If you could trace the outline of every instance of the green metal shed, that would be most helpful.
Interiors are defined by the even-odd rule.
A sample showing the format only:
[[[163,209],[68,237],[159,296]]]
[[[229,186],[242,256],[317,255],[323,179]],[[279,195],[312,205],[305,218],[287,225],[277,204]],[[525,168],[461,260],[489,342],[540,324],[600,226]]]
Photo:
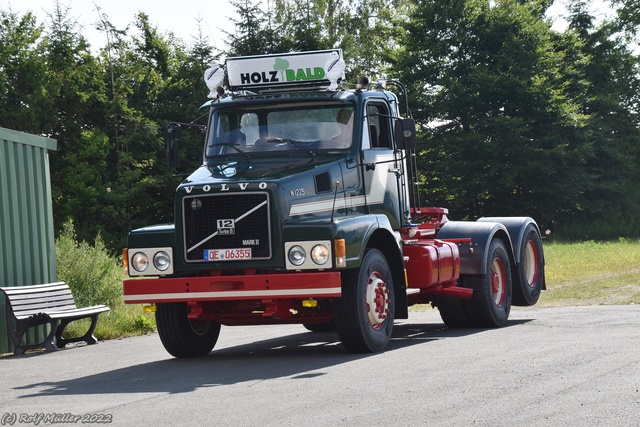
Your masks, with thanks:
[[[2,128],[0,128],[0,286],[20,286],[47,283],[56,281],[56,267],[51,188],[48,151],[57,149],[57,140]],[[13,346],[7,330],[5,301],[0,296],[0,353],[13,352]],[[38,327],[28,333],[27,340],[31,342],[44,337],[45,331],[43,327]]]

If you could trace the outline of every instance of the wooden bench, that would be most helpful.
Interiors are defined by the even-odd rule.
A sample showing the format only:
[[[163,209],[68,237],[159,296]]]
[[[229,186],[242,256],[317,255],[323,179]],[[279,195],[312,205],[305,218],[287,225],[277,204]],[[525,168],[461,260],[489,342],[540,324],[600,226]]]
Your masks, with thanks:
[[[28,286],[6,287],[0,287],[0,290],[6,295],[6,310],[7,326],[13,341],[16,355],[24,354],[25,350],[44,347],[48,351],[53,351],[65,347],[68,343],[84,341],[88,344],[94,344],[98,342],[93,335],[96,326],[98,314],[109,311],[111,309],[103,304],[84,308],[77,307],[70,289],[64,282],[57,282],[48,284]],[[21,345],[24,334],[33,326],[49,324],[51,329],[45,340],[37,344]],[[70,322],[86,318],[91,318],[91,324],[86,334],[80,337],[66,339],[62,337],[65,328]],[[52,340],[55,334],[56,344]]]

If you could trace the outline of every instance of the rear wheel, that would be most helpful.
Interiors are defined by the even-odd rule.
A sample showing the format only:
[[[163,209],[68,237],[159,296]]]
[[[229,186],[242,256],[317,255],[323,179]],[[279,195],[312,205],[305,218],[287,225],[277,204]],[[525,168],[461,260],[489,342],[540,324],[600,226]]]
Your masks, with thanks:
[[[343,273],[342,296],[337,304],[336,313],[336,324],[342,344],[351,352],[363,353],[380,351],[386,348],[390,340],[393,328],[395,311],[394,309],[395,301],[393,283],[391,272],[385,257],[378,249],[367,249],[360,268]]]
[[[470,306],[470,314],[475,326],[480,327],[500,327],[506,325],[510,312],[512,296],[512,283],[511,268],[507,251],[503,242],[494,238],[489,247],[486,260],[486,273],[482,275],[466,276],[467,282],[474,291]]]
[[[442,320],[448,328],[468,328],[475,327],[469,310],[469,301],[464,299],[445,297],[438,297],[437,302],[437,306]],[[460,286],[465,287],[467,276],[461,276],[459,280]]]
[[[438,300],[438,309],[442,320],[448,328],[469,328],[474,326],[468,313],[466,305],[467,301],[459,299],[443,297],[439,297]]]
[[[514,284],[513,295],[513,305],[524,306],[530,306],[536,304],[540,296],[544,279],[542,245],[540,236],[537,230],[533,224],[529,224],[525,230],[520,250],[520,254],[518,262],[518,270],[517,279]]]
[[[166,350],[173,356],[179,358],[204,356],[211,352],[217,341],[220,330],[220,324],[209,320],[188,319],[188,308],[186,303],[164,303],[157,305],[156,320],[159,335],[162,343]]]
[[[336,327],[335,320],[332,320],[332,321],[324,323],[304,323],[303,325],[308,331],[315,332],[327,332],[336,331]]]

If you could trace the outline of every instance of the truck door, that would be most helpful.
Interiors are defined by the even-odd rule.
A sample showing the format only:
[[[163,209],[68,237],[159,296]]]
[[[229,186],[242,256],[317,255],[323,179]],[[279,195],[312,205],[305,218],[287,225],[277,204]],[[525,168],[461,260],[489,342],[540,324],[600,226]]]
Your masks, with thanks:
[[[369,101],[366,106],[366,115],[363,126],[363,136],[362,167],[364,179],[364,188],[368,213],[375,214],[384,214],[388,217],[393,228],[397,230],[401,225],[403,216],[401,211],[402,201],[399,189],[401,176],[404,172],[403,163],[394,149],[392,141],[392,131],[390,113],[388,105],[382,101]]]

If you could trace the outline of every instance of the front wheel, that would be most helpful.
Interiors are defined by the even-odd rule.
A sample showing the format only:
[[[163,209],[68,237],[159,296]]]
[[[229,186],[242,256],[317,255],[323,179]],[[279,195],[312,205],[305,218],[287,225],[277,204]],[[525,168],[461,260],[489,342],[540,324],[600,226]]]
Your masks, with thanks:
[[[476,327],[501,327],[506,325],[510,312],[512,296],[512,284],[511,267],[508,254],[504,243],[498,239],[494,239],[491,243],[488,250],[485,269],[486,273],[482,275],[465,276],[465,281],[474,291],[470,306],[470,314]]]
[[[159,335],[162,343],[166,350],[173,356],[179,358],[195,357],[204,356],[211,352],[217,341],[220,330],[220,324],[209,320],[188,319],[188,308],[186,303],[164,303],[157,305],[156,320]]]
[[[395,302],[393,282],[390,268],[384,255],[378,249],[368,249],[365,253],[361,266],[357,269],[345,272],[342,277],[342,296],[337,304],[336,313],[336,324],[340,338],[343,344],[350,352],[365,353],[381,351],[387,347],[392,334],[395,312]]]

